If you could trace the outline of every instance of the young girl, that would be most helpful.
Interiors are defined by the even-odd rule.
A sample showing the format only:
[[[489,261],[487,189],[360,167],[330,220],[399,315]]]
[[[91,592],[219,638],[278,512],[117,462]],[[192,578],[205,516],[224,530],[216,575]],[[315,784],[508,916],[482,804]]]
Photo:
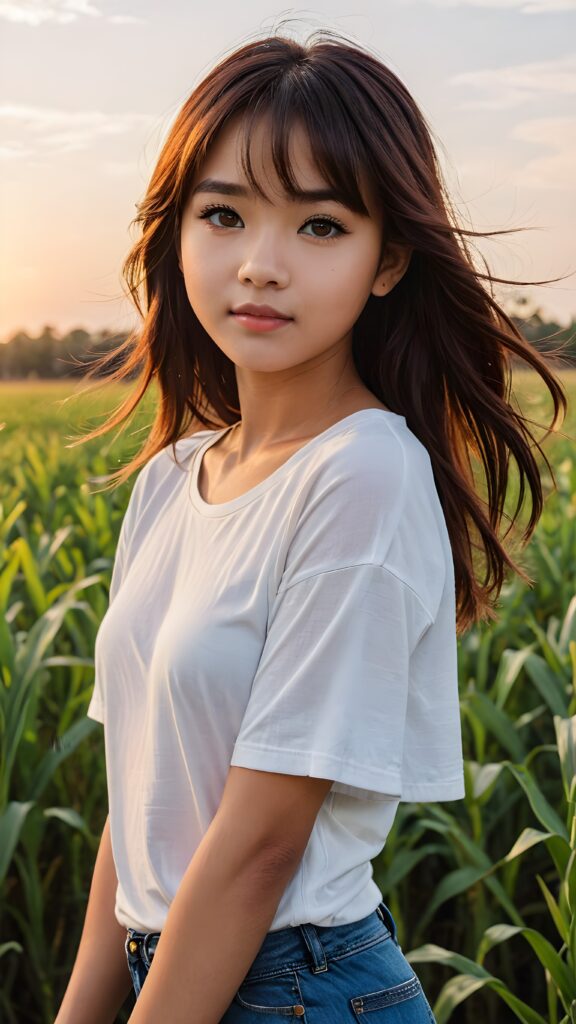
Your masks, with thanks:
[[[143,232],[123,268],[144,324],[138,334],[97,366],[97,372],[137,341],[115,380],[143,367],[137,393],[91,438],[125,420],[155,380],[162,399],[147,442],[118,479],[140,467],[118,538],[107,613],[97,636],[95,688],[87,714],[104,725],[109,810],[94,873],[82,942],[57,1024],[111,1022],[133,983],[137,998],[130,1024],[254,1024],[295,1016],[310,1024],[429,1022],[435,1020],[418,978],[400,948],[395,922],[374,881],[371,862],[382,851],[400,801],[450,801],[464,796],[457,676],[457,635],[479,619],[493,618],[506,564],[526,578],[498,538],[512,454],[533,498],[526,542],[542,510],[541,481],[525,419],[510,404],[510,355],[522,358],[540,374],[552,395],[556,421],[566,402],[560,383],[483,286],[463,240],[468,232],[452,224],[429,131],[405,85],[370,52],[326,32],[306,46],[278,34],[248,43],[222,60],[186,100],[163,147],[137,220]],[[473,476],[473,455],[486,473],[487,500]],[[482,581],[475,548],[486,560]],[[145,286],[145,313],[136,292]]]

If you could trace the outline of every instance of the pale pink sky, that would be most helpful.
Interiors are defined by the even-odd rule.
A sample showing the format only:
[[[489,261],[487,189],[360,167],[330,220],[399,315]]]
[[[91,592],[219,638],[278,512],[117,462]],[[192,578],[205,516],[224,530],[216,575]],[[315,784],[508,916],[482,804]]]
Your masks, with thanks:
[[[310,9],[276,7],[258,0],[199,6],[186,0],[16,0],[0,3],[0,191],[2,232],[0,242],[0,341],[21,328],[35,334],[47,323],[64,332],[72,328],[126,330],[138,321],[121,288],[119,268],[136,234],[128,230],[166,132],[186,96],[223,53],[292,17],[291,33],[301,40],[314,29],[327,26],[374,48],[413,93],[435,135],[441,161],[462,225],[480,230],[521,227],[532,229],[477,244],[496,276],[531,279],[573,274],[555,285],[518,289],[563,325],[576,315],[576,113],[576,0],[357,0],[349,6],[341,0],[326,0]],[[511,300],[512,288],[497,295]]]

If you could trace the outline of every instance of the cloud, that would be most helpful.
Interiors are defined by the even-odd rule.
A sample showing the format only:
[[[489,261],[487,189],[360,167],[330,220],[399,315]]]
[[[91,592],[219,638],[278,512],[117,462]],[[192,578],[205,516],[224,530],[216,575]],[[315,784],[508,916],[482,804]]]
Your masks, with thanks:
[[[554,59],[491,69],[483,69],[461,73],[448,78],[449,84],[460,89],[468,87],[485,94],[474,100],[461,100],[460,109],[478,109],[505,111],[530,105],[531,112],[540,99],[545,109],[559,109],[564,97],[573,97],[576,93],[576,53]],[[573,189],[576,160],[576,117],[572,116],[573,103],[569,113],[520,120],[510,129],[509,136],[512,140],[541,148],[544,153],[528,158],[523,156],[518,166],[515,159],[507,165],[504,153],[499,152],[497,160],[499,174],[506,171],[513,175],[515,184],[526,188],[556,190]],[[483,173],[487,178],[490,167],[474,167],[476,180],[480,181]]]
[[[451,165],[446,168],[446,179],[454,179],[454,194],[464,192],[474,200],[489,195],[499,188],[527,189],[544,191],[549,195],[553,192],[565,190],[574,193],[574,168],[576,164],[576,117],[570,115],[537,118],[522,121],[511,128],[507,137],[519,143],[524,143],[540,150],[536,155],[526,156],[525,150],[510,145],[488,146],[464,153],[457,162],[457,166]]]
[[[532,15],[576,11],[576,0],[416,0],[416,2],[425,2],[432,6],[448,8],[476,7],[486,9],[517,11],[521,14]],[[406,0],[397,0],[398,3],[404,3]]]
[[[0,103],[0,124],[14,135],[20,134],[24,139],[12,138],[4,141],[0,154],[0,160],[7,161],[30,156],[51,156],[64,153],[87,151],[102,138],[115,137],[123,138],[130,131],[139,131],[158,123],[157,116],[133,112],[111,113],[99,111],[71,111],[18,104]]]
[[[460,109],[508,110],[519,107],[535,100],[544,95],[569,96],[576,94],[576,53],[546,61],[537,61],[520,65],[464,72],[451,76],[447,83],[458,88],[469,87],[485,94],[477,99],[463,100],[459,105]]]
[[[574,169],[576,165],[576,117],[565,116],[531,119],[520,123],[514,127],[510,137],[517,140],[546,148],[549,152],[541,156],[525,161],[516,176],[516,184],[536,189],[574,189]]]
[[[21,161],[28,158],[32,158],[35,154],[34,149],[27,146],[19,140],[6,138],[0,146],[0,163],[8,163],[14,161]]]
[[[114,178],[129,178],[134,177],[135,171],[135,166],[133,161],[126,162],[106,160],[101,163],[101,171],[108,176]]]
[[[106,20],[113,24],[127,24],[125,25],[147,24],[147,20],[136,16],[119,14],[109,16]]]
[[[83,18],[98,18],[113,24],[146,24],[146,19],[130,15],[118,14],[109,15],[87,0],[12,0],[12,2],[0,2],[0,18],[13,23],[33,27],[39,27],[46,23],[52,23],[64,25],[74,23]]]

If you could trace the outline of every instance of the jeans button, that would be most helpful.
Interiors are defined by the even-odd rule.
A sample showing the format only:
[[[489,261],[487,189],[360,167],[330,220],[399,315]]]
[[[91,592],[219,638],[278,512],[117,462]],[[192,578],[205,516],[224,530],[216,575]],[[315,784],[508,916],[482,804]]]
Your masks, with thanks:
[[[133,940],[132,939],[129,943],[129,949],[131,953],[136,953],[138,949],[138,945],[137,941]]]

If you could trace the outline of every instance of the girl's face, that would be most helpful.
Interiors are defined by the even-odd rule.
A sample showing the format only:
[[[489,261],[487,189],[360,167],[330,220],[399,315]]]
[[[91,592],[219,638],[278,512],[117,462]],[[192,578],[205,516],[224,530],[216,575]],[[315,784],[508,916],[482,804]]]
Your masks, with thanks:
[[[372,290],[381,296],[386,289],[374,287],[379,268],[383,217],[366,188],[362,192],[371,217],[359,215],[333,199],[294,201],[283,192],[268,150],[266,120],[261,119],[251,139],[251,155],[256,176],[271,202],[253,194],[240,166],[240,127],[236,117],[223,127],[194,178],[182,218],[179,260],[189,301],[205,330],[235,365],[249,371],[283,371],[319,359],[330,350],[351,345],[352,329]],[[290,155],[299,186],[307,190],[327,188],[326,183],[315,169],[305,131],[295,124],[290,137]],[[234,308],[246,302],[269,305],[290,319],[278,329],[264,333],[255,331],[231,312]],[[239,196],[214,185],[215,181],[247,190]],[[400,275],[393,264],[386,275],[393,285]]]

